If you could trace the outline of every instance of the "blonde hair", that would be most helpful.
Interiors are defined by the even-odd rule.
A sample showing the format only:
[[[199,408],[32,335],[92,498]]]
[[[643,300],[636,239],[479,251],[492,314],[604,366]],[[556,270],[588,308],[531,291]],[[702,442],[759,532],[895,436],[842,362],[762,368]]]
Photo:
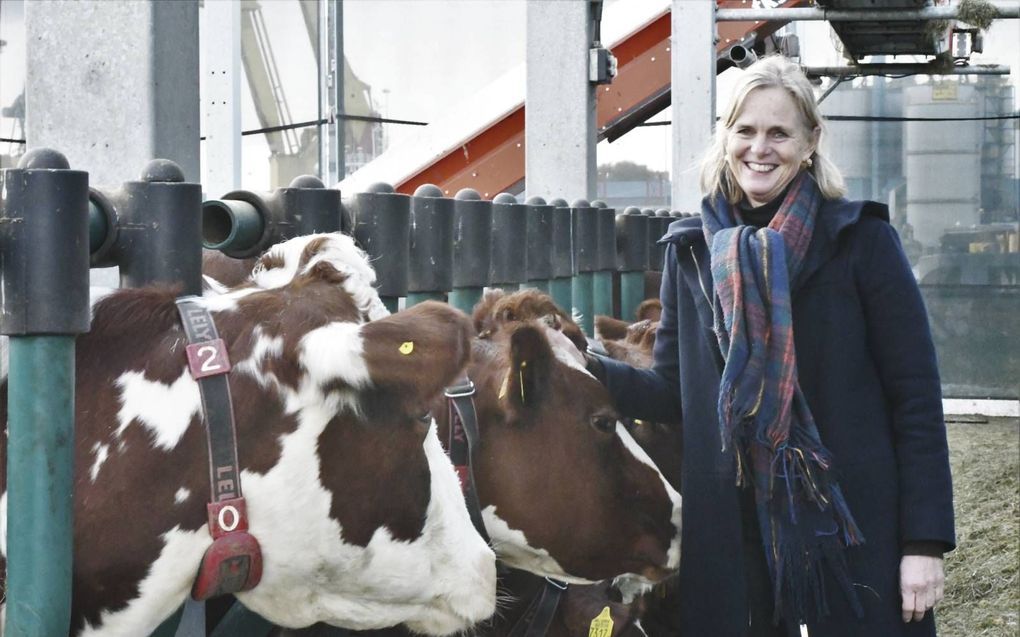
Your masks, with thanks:
[[[740,114],[747,96],[754,90],[762,88],[781,88],[787,91],[799,108],[802,122],[808,131],[819,130],[818,143],[812,156],[812,165],[807,168],[814,176],[825,198],[838,198],[846,193],[845,182],[839,170],[824,154],[821,148],[825,137],[825,124],[815,100],[812,86],[797,64],[780,55],[772,55],[762,59],[748,67],[739,78],[729,103],[722,113],[712,142],[701,160],[700,184],[703,193],[710,196],[720,191],[730,203],[737,203],[744,196],[727,161],[726,146],[731,128]]]

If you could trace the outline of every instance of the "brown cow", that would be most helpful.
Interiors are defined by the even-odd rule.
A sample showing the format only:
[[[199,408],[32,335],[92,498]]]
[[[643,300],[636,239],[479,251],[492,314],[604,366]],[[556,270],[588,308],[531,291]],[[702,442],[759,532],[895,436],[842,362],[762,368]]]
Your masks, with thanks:
[[[465,315],[443,304],[429,303],[389,317],[372,286],[375,278],[366,258],[349,237],[333,234],[298,238],[276,246],[259,260],[249,285],[203,298],[234,362],[229,378],[236,418],[238,449],[251,532],[261,544],[264,566],[262,580],[254,589],[236,595],[243,604],[276,624],[298,627],[322,621],[360,630],[404,623],[417,632],[438,635],[463,630],[493,613],[495,601],[494,555],[471,526],[456,475],[437,437],[435,422],[425,416],[429,402],[464,368],[470,349],[471,324]],[[206,527],[208,460],[198,387],[187,371],[183,336],[172,289],[118,290],[95,305],[92,331],[77,340],[73,597],[71,634],[96,637],[148,635],[184,602],[211,538]],[[6,381],[0,382],[0,407],[6,420]],[[6,456],[0,463],[0,485],[6,490]],[[6,528],[6,505],[0,513],[0,528]]]
[[[589,583],[619,576],[658,581],[675,569],[679,560],[679,496],[623,427],[604,388],[586,371],[580,350],[567,336],[573,323],[567,324],[559,311],[543,314],[543,309],[557,309],[549,297],[533,290],[513,294],[489,293],[474,312],[476,328],[482,328],[473,346],[469,375],[475,385],[481,443],[475,453],[474,469],[485,522],[498,557],[509,566],[571,582]],[[445,404],[436,410],[440,423],[445,422]]]

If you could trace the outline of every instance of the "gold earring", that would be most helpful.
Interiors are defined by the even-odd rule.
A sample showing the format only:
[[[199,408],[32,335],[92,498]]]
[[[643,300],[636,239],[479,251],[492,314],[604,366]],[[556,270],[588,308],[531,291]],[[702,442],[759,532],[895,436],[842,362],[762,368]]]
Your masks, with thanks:
[[[802,168],[811,168],[813,165],[813,161],[811,157],[806,158],[802,163]]]

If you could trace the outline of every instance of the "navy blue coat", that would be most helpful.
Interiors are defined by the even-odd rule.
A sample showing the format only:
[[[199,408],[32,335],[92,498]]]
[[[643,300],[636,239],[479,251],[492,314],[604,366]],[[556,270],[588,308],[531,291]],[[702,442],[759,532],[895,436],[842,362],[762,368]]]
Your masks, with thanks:
[[[831,616],[812,630],[812,636],[873,637],[935,635],[931,612],[920,623],[902,623],[898,567],[904,542],[938,541],[955,546],[950,469],[935,353],[920,293],[884,205],[839,199],[824,202],[792,306],[799,381],[818,426],[821,439],[833,455],[836,477],[867,543],[846,551],[852,578],[866,613],[863,620],[856,619],[833,578],[826,582]],[[699,217],[674,222],[663,240],[668,243],[661,290],[663,309],[651,371],[605,361],[605,383],[623,415],[660,422],[682,422],[684,444],[682,474],[683,518],[680,573],[681,621],[685,637],[741,637],[745,634],[748,612],[741,541],[742,535],[734,457],[722,451],[717,416],[717,401],[723,361],[712,328],[713,288],[709,257]]]

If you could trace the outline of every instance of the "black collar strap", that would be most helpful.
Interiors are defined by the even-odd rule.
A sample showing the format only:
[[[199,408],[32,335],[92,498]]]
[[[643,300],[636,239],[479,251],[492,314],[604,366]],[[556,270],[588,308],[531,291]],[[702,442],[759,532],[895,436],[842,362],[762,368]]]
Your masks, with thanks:
[[[227,375],[231,368],[225,344],[219,337],[211,315],[197,296],[180,297],[176,302],[189,343],[186,348],[189,369],[199,386],[206,425],[211,493],[211,502],[207,505],[208,525],[214,543],[206,552],[192,591],[192,597],[197,600],[252,589],[261,579],[262,563],[260,548],[255,538],[249,534],[245,500],[242,496],[233,409]]]
[[[477,418],[473,397],[475,393],[474,385],[466,375],[458,380],[457,384],[446,388],[445,395],[448,401],[449,423],[449,436],[448,453],[460,480],[470,518],[477,531],[487,543],[491,543],[484,525],[471,463],[474,450],[477,446],[479,437]]]
[[[475,388],[468,376],[462,376],[455,385],[446,388],[445,395],[448,401],[449,423],[449,455],[460,479],[470,517],[476,529],[486,542],[492,544],[484,526],[472,468],[472,459],[479,440],[479,432],[474,402]],[[562,595],[567,588],[566,583],[546,577],[544,585],[512,630],[509,637],[541,637],[546,634]]]
[[[568,588],[568,584],[545,576],[543,588],[536,595],[529,606],[510,632],[508,637],[542,637],[546,634],[554,616],[561,597]]]

